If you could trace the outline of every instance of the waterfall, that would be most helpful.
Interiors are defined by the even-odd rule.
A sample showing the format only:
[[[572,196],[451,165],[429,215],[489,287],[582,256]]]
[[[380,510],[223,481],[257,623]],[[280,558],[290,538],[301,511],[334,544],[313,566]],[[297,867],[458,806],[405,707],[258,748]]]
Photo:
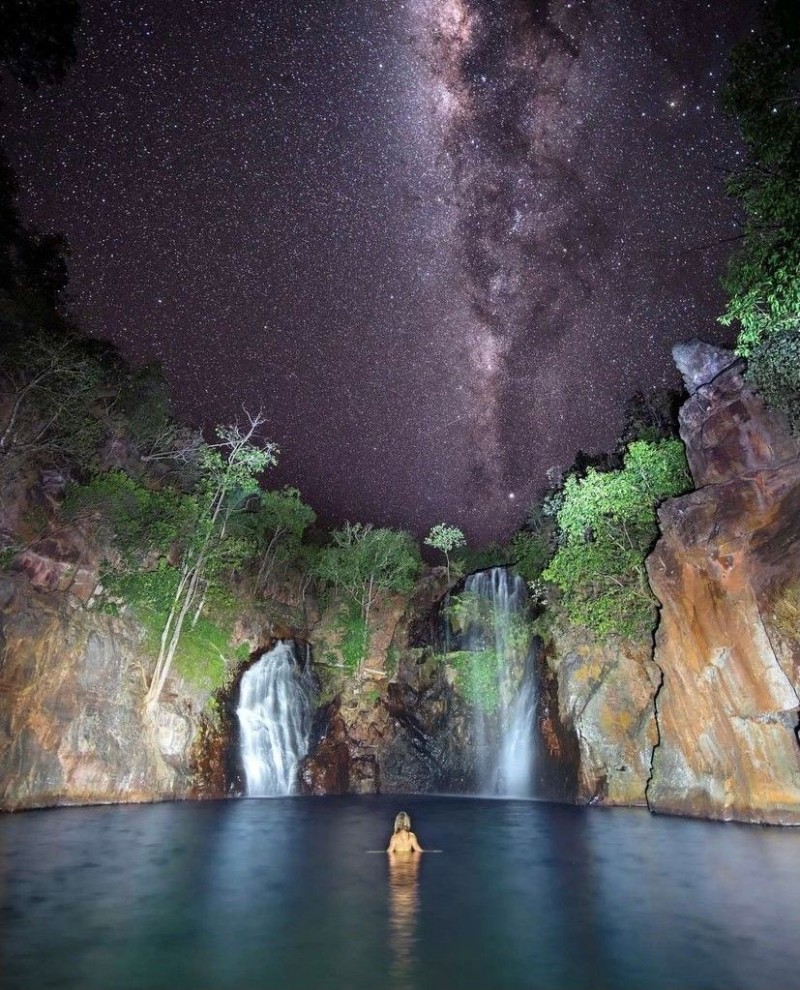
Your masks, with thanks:
[[[536,706],[536,691],[534,666],[529,655],[530,635],[527,623],[527,594],[524,579],[504,568],[495,568],[468,576],[464,586],[460,644],[462,650],[475,655],[466,675],[473,679],[470,694],[477,701],[473,706],[473,729],[480,792],[510,796],[531,796],[533,772]],[[494,705],[481,704],[481,696],[491,696]]]
[[[302,664],[296,656],[294,641],[280,641],[246,671],[241,680],[239,704],[236,712],[240,726],[241,756],[245,774],[247,796],[289,795],[294,791],[297,764],[307,753],[311,726],[313,684],[308,662]]]

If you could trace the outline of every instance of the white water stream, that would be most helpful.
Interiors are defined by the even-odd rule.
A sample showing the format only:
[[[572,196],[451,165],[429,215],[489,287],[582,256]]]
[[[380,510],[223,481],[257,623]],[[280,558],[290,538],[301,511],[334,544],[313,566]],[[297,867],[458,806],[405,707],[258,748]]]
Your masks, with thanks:
[[[289,795],[295,791],[297,764],[307,754],[313,709],[312,704],[313,686],[308,664],[299,662],[294,641],[280,641],[245,672],[241,680],[239,705],[236,712],[240,725],[241,756],[246,780],[246,795],[251,796]]]
[[[525,621],[527,593],[523,579],[504,568],[494,568],[468,576],[464,585],[465,598],[474,613],[467,618],[462,639],[463,649],[471,652],[494,651],[497,659],[496,687],[499,703],[496,713],[488,714],[478,705],[473,714],[473,730],[475,735],[480,792],[510,796],[531,796],[535,740],[536,688],[533,669],[528,657],[530,639]]]

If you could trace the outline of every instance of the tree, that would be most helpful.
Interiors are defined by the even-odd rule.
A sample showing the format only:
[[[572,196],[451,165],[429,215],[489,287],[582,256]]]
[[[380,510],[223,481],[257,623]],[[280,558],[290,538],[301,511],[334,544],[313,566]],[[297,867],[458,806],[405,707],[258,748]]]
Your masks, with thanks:
[[[34,89],[41,83],[53,83],[62,80],[76,57],[74,34],[81,20],[79,0],[0,0],[0,64],[4,65],[16,79]]]
[[[277,564],[284,564],[298,556],[304,533],[316,520],[316,514],[310,506],[303,502],[299,490],[290,486],[279,490],[260,491],[257,499],[242,518],[242,523],[250,537],[259,548],[259,562],[255,580],[255,587],[257,591],[268,585]]]
[[[424,541],[425,545],[430,546],[444,554],[446,559],[447,582],[450,583],[450,554],[455,550],[466,546],[466,540],[462,531],[458,527],[441,523],[434,526]]]
[[[746,356],[771,335],[786,330],[800,331],[800,43],[800,25],[793,0],[778,0],[767,13],[762,29],[732,51],[731,72],[723,97],[724,107],[737,118],[747,150],[747,161],[727,182],[728,193],[740,201],[745,213],[745,225],[740,250],[733,256],[724,283],[729,295],[728,305],[720,320],[724,325],[739,325],[738,352]]]
[[[538,581],[543,571],[552,557],[554,551],[550,533],[546,531],[535,533],[528,530],[521,530],[514,535],[511,541],[509,549],[509,556],[517,573],[529,584]]]
[[[747,379],[769,404],[778,409],[787,416],[791,431],[800,438],[800,331],[785,328],[764,340],[752,351],[748,361]]]
[[[225,566],[235,565],[245,555],[240,541],[228,539],[228,528],[232,513],[242,510],[250,497],[259,491],[258,476],[276,462],[278,450],[275,444],[261,440],[258,433],[265,420],[260,412],[255,415],[248,414],[243,427],[238,423],[217,429],[218,442],[204,446],[200,453],[200,478],[195,495],[195,522],[182,551],[179,578],[161,635],[157,661],[145,699],[148,712],[156,704],[168,676],[187,616],[193,611],[196,620],[202,609],[209,579],[214,579]]]
[[[564,485],[563,504],[558,514],[560,547],[543,573],[543,578],[559,587],[562,593],[561,602],[570,620],[600,635],[615,633],[626,635],[642,634],[652,627],[654,600],[648,584],[644,563],[658,532],[655,508],[661,501],[688,489],[690,484],[683,446],[678,440],[638,441],[629,445],[622,470],[605,472],[589,469],[585,477],[568,476]]]
[[[331,545],[320,553],[316,566],[316,572],[321,581],[344,595],[358,608],[363,632],[362,658],[367,655],[370,611],[380,591],[411,592],[422,565],[418,545],[407,532],[375,527],[370,525],[345,523],[344,527],[333,532]]]
[[[52,463],[78,463],[88,467],[96,457],[103,433],[103,425],[92,409],[104,386],[103,366],[90,354],[82,341],[68,337],[58,337],[40,332],[23,345],[18,345],[8,357],[2,370],[7,401],[0,412],[0,463],[5,474],[19,457],[44,457]]]

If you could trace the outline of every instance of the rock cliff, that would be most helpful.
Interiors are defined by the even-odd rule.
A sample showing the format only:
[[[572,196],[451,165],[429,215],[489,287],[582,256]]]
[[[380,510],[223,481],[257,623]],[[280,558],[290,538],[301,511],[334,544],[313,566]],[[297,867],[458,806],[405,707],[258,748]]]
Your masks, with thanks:
[[[442,662],[427,650],[412,650],[403,653],[394,676],[382,685],[360,686],[356,683],[319,712],[310,754],[300,767],[301,790],[305,793],[316,794],[337,793],[468,792],[474,783],[467,709],[448,679]]]
[[[142,717],[144,663],[141,630],[131,621],[84,609],[80,599],[65,592],[37,593],[26,576],[0,577],[0,807],[11,809],[51,805],[137,801],[184,796],[188,782],[190,746],[197,722],[187,701],[161,703],[152,721],[145,723]]]
[[[792,438],[783,417],[767,408],[743,380],[744,363],[726,352],[711,352],[706,345],[683,345],[675,354],[691,395],[680,412],[681,434],[697,491],[664,503],[658,513],[662,535],[648,561],[649,580],[661,606],[654,659],[664,676],[656,701],[660,738],[655,750],[647,803],[657,812],[770,823],[800,823],[800,750],[797,737],[800,677],[800,444]]]
[[[610,640],[602,643],[584,630],[561,626],[550,631],[546,662],[557,678],[559,717],[563,726],[577,737],[577,800],[612,805],[645,806],[652,751],[658,739],[653,700],[660,682],[660,673],[651,658],[652,646],[649,641]]]

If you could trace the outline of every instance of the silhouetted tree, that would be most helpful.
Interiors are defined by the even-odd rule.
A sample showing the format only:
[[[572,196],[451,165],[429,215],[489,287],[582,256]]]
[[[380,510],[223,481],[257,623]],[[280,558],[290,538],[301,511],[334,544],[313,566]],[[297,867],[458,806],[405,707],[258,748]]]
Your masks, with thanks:
[[[81,19],[81,10],[79,0],[0,0],[0,63],[18,80],[28,87],[35,88],[42,83],[54,83],[62,80],[77,57],[74,36]]]

